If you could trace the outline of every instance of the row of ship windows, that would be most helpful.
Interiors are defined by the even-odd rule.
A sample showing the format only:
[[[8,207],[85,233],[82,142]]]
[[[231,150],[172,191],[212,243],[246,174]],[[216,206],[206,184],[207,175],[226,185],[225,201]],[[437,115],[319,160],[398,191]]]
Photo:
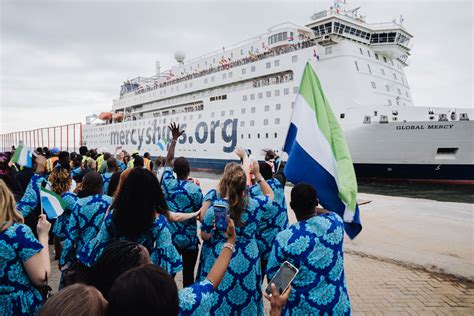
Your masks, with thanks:
[[[255,100],[255,94],[254,94],[247,95],[243,95],[243,101],[251,100]],[[284,88],[283,91],[283,95],[289,95],[290,93],[290,89],[288,88]],[[272,91],[266,91],[264,95],[268,98],[272,97]],[[280,90],[274,90],[274,96],[276,97],[280,96]],[[258,100],[263,98],[263,92],[259,92],[257,95]],[[298,87],[296,86],[294,87],[293,88],[293,94],[299,93],[298,92]]]
[[[372,68],[371,68],[370,64],[367,64],[367,67],[369,74],[373,74]],[[357,61],[354,61],[355,67],[358,72],[360,71],[359,65]],[[380,68],[380,73],[384,76],[386,76],[386,73],[384,68]],[[398,80],[398,78],[397,74],[393,72],[392,74],[393,78],[393,80]],[[403,76],[400,76],[400,78],[402,82],[403,85],[405,85],[405,80]]]
[[[373,89],[377,89],[376,83],[373,80],[371,83]],[[388,92],[392,91],[390,90],[390,86],[389,85],[385,85],[385,88],[387,92]],[[399,88],[397,88],[398,94],[401,95],[402,95],[401,89]],[[405,91],[406,97],[410,99],[408,91]]]
[[[267,139],[271,138],[271,134],[269,133],[262,134],[258,133],[257,133],[253,135],[258,139],[264,138]],[[278,138],[278,133],[274,132],[273,135],[275,139]],[[250,133],[248,133],[247,136],[248,139],[250,139],[252,138],[252,134]],[[243,134],[241,134],[241,139],[244,139],[245,135]]]
[[[382,56],[383,61],[386,63],[388,63],[389,60],[390,62],[393,67],[394,66],[395,66],[393,59],[389,58],[389,59],[385,56]],[[379,54],[375,53],[374,52],[374,57],[376,60],[380,60]],[[367,55],[369,58],[372,57],[370,50],[367,50]],[[359,48],[361,56],[362,55],[364,55],[364,52],[362,48]],[[398,62],[397,65],[398,69],[402,70],[402,68],[400,64]]]
[[[161,123],[165,124],[168,122],[178,122],[180,121],[180,117],[179,116],[174,118],[169,118],[169,121],[167,121],[167,118],[159,119],[158,123],[161,124]],[[282,107],[281,104],[275,104],[275,108],[274,106],[275,111],[280,111]],[[253,114],[256,113],[257,109],[256,107],[251,107],[249,111],[249,113]],[[269,112],[271,107],[270,105],[265,105],[263,108],[265,112]],[[247,112],[247,108],[241,108],[240,112],[242,113],[240,114],[246,114]],[[234,110],[229,110],[228,113],[229,117],[234,115]],[[188,116],[186,115],[182,117],[181,121],[188,121]],[[220,113],[221,117],[227,116],[226,115],[226,111],[221,111]],[[216,112],[211,112],[211,118],[215,118],[216,116]],[[190,115],[189,119],[191,122],[194,118],[194,115]],[[201,119],[203,115],[199,114],[198,113],[197,118],[197,119]],[[279,124],[280,120],[275,119],[275,124]],[[294,103],[292,101],[291,106],[293,109]],[[264,125],[268,125],[268,121],[266,124],[264,119]],[[242,128],[245,125],[242,125],[242,121],[240,122]],[[249,126],[254,126],[253,123],[249,123],[252,124]],[[132,125],[129,126],[132,127]]]
[[[222,79],[233,78],[233,73],[234,72],[230,71],[222,74]],[[208,84],[210,80],[210,82],[215,82],[215,76],[213,76],[209,78],[204,78],[204,84]],[[185,83],[184,86],[185,89],[194,87],[193,86],[193,82],[189,82],[191,83]],[[278,67],[280,64],[280,60],[274,60],[273,63],[274,67]],[[297,62],[299,56],[295,55],[291,57],[293,63]],[[171,92],[178,91],[179,91],[179,85],[175,86],[177,87],[171,87]],[[255,72],[257,67],[253,64],[250,68],[250,72]],[[165,95],[166,93],[166,89],[161,89],[163,90],[159,90],[159,95]],[[241,70],[242,75],[245,75],[247,72],[247,68],[243,67]],[[146,96],[135,97],[135,101],[144,99],[145,97]],[[267,69],[271,68],[271,62],[267,62],[266,67]],[[158,94],[158,92],[153,92],[153,97],[156,97]],[[125,107],[125,102],[121,102],[120,105],[124,105]]]

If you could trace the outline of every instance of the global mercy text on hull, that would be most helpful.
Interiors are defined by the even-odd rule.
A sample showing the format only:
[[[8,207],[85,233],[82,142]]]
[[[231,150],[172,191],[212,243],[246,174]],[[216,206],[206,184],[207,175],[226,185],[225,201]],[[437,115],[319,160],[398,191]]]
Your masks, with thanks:
[[[472,109],[431,108],[414,106],[404,71],[410,55],[412,35],[398,22],[369,24],[358,14],[358,10],[347,10],[337,2],[335,8],[312,15],[312,21],[304,27],[288,23],[272,27],[264,34],[185,62],[183,53],[174,54],[178,64],[163,73],[157,61],[156,75],[149,78],[139,77],[126,81],[121,88],[120,97],[113,101],[113,105],[107,124],[90,124],[92,117],[88,117],[88,124],[83,127],[83,141],[90,147],[107,148],[111,151],[120,146],[129,151],[138,150],[142,153],[148,150],[153,156],[163,155],[164,146],[156,145],[167,138],[167,126],[171,121],[180,123],[187,133],[179,140],[177,154],[190,158],[194,168],[219,169],[228,161],[234,159],[233,150],[236,146],[246,146],[259,157],[263,148],[282,148],[290,121],[292,108],[305,64],[309,61],[317,72],[325,93],[345,132],[355,166],[357,177],[363,178],[410,179],[441,182],[474,183],[474,158]]]

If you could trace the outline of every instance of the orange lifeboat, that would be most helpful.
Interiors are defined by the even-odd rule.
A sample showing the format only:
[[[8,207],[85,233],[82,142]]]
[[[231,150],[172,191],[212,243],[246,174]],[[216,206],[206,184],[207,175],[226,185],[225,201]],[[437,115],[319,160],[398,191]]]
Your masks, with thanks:
[[[124,117],[124,113],[122,112],[118,112],[114,114],[113,115],[112,117],[114,121],[118,121],[119,122],[123,121]]]
[[[102,120],[107,121],[112,119],[112,113],[110,112],[103,112],[99,114],[98,118]]]

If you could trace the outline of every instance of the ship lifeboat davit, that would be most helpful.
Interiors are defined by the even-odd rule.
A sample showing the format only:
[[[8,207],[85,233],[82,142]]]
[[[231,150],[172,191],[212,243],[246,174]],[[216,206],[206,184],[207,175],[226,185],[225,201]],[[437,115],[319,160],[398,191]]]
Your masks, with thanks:
[[[110,112],[103,112],[99,114],[98,118],[102,120],[107,121],[112,119],[112,113]]]
[[[112,117],[114,121],[118,121],[119,122],[123,121],[124,117],[124,113],[122,112],[118,112],[114,114],[113,115]]]

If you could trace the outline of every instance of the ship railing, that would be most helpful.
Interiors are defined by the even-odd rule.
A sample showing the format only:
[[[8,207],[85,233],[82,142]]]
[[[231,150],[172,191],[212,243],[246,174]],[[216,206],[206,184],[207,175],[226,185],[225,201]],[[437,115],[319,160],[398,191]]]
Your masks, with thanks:
[[[207,68],[209,69],[199,71],[192,74],[188,74],[178,78],[162,83],[156,83],[151,87],[143,88],[134,91],[135,95],[152,91],[179,83],[222,71],[227,71],[231,68],[253,63],[258,61],[288,53],[315,46],[317,43],[317,39],[310,39],[305,41],[304,41],[288,45],[288,46],[270,50],[264,52],[259,54],[254,54],[244,58],[220,66]]]

